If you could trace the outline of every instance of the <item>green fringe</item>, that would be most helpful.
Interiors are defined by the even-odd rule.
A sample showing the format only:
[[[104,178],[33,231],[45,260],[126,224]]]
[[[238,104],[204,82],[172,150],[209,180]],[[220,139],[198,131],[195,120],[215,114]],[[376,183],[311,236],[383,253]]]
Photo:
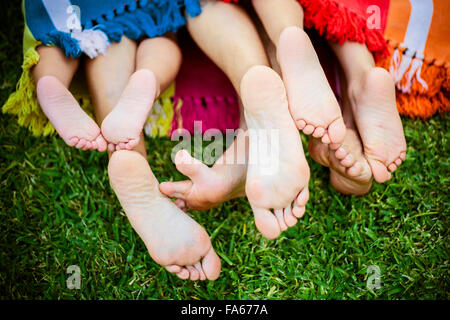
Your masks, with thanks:
[[[173,99],[174,93],[175,91],[173,83],[167,90],[163,92],[154,104],[151,111],[144,129],[146,134],[151,137],[162,137],[169,136],[170,131],[172,124],[172,120],[174,116]]]

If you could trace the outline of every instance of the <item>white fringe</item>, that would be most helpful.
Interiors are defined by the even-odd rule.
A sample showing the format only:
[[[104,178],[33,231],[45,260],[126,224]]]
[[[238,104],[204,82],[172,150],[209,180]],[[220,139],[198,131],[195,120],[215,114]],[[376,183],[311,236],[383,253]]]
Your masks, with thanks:
[[[109,41],[105,33],[99,30],[86,29],[88,30],[79,31],[77,30],[71,33],[72,38],[78,40],[81,50],[92,59],[101,54],[105,55],[107,49],[110,45]]]
[[[396,48],[392,57],[389,69],[390,74],[393,76],[397,89],[401,90],[404,93],[410,93],[413,84],[416,80],[422,85],[422,90],[427,90],[428,86],[426,82],[421,77],[421,69],[423,64],[423,60],[421,57],[417,57],[413,58],[405,52],[402,57],[398,48]],[[401,80],[406,76],[406,83],[402,85]]]

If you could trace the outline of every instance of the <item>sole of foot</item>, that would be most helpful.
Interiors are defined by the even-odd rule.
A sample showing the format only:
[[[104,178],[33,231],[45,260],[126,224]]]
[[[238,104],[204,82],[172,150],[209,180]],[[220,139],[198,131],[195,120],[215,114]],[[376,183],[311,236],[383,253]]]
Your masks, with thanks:
[[[296,224],[297,218],[301,218],[304,214],[309,195],[308,189],[309,173],[309,168],[305,158],[299,133],[289,112],[285,88],[283,82],[276,72],[266,66],[254,66],[244,76],[241,82],[241,98],[244,104],[245,116],[249,131],[249,158],[245,190],[255,217],[255,224],[264,237],[271,239],[277,238],[281,232]]]
[[[341,114],[341,110],[318,59],[317,55],[307,34],[300,27],[288,27],[281,33],[278,45],[277,55],[282,72],[284,82],[286,87],[290,111],[293,118],[298,128],[308,135],[311,135],[316,138],[320,138],[323,143],[327,143],[339,144],[344,140],[346,128]]]
[[[108,142],[108,148],[110,151],[127,150],[131,150],[136,147],[139,142],[141,132],[151,109],[157,93],[157,86],[155,76],[150,70],[143,69],[137,71],[132,75],[119,100],[115,107],[102,122],[101,131],[103,135]]]
[[[220,274],[221,264],[220,259],[213,249],[208,235],[202,227],[180,209],[169,199],[161,194],[158,189],[158,183],[151,170],[146,159],[134,151],[123,150],[112,153],[110,160],[108,170],[111,184],[132,226],[144,242],[152,258],[159,264],[165,267],[168,272],[175,273],[180,279],[203,280],[216,280]]]
[[[354,117],[364,148],[364,153],[370,165],[374,179],[379,183],[383,183],[391,178],[391,173],[395,171],[406,159],[406,142],[400,117],[396,106],[395,89],[393,80],[389,73],[385,70],[381,68],[374,68],[366,74],[364,81],[349,84],[349,95]]]
[[[97,150],[101,152],[106,150],[107,144],[101,133],[100,129],[96,122],[83,111],[76,100],[63,84],[55,76],[44,76],[37,82],[37,97],[42,109],[62,139],[70,146],[85,150]]]
[[[180,150],[175,157],[175,163],[178,171],[187,176],[190,180],[171,182],[164,182],[160,184],[160,191],[170,198],[177,198],[176,203],[182,211],[188,209],[201,210],[206,210],[216,206],[228,200],[245,195],[245,189],[244,191],[246,170],[244,165],[221,165],[210,168],[198,160],[190,156],[186,150]]]
[[[323,143],[318,139],[314,138],[310,139],[308,146],[309,153],[314,160],[322,165],[330,168],[330,181],[333,187],[338,191],[344,194],[351,195],[363,195],[370,191],[372,183],[372,176],[370,167],[363,153],[362,144],[356,131],[352,129],[347,128],[346,132],[346,136],[341,146],[333,151],[330,146]]]

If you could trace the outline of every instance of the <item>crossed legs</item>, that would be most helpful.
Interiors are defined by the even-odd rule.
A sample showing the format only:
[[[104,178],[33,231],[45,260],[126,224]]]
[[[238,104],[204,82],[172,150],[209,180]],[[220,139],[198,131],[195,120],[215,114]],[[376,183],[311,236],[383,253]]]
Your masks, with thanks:
[[[202,15],[188,20],[188,29],[192,37],[203,51],[224,71],[241,97],[248,131],[238,135],[235,141],[219,160],[223,163],[223,158],[245,157],[246,164],[215,164],[211,169],[192,158],[182,150],[176,164],[179,171],[188,176],[192,180],[179,182],[161,184],[160,189],[167,195],[181,199],[180,204],[198,208],[206,208],[241,194],[243,184],[255,216],[255,224],[265,237],[271,239],[276,238],[282,231],[295,224],[298,218],[303,215],[308,197],[309,170],[303,151],[299,134],[289,113],[285,90],[278,75],[268,67],[269,63],[261,40],[253,23],[244,10],[236,5],[219,2],[207,2],[203,8]],[[260,139],[269,139],[274,131],[279,139],[268,144],[276,159],[269,159],[268,154],[257,148]],[[267,160],[277,164],[268,175],[262,164]],[[212,189],[211,181],[220,181],[221,187]],[[211,194],[210,190],[220,190],[217,197]],[[248,136],[249,143],[247,148],[245,141]],[[274,150],[279,147],[279,153]],[[263,102],[261,97],[267,98]]]

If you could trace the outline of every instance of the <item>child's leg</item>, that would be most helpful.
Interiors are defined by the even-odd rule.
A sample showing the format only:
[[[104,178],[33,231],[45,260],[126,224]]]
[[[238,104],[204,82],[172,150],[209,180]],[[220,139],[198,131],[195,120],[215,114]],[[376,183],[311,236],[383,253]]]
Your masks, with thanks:
[[[300,138],[284,100],[284,86],[274,71],[267,67],[268,61],[263,45],[251,20],[239,6],[220,2],[208,2],[203,9],[202,15],[188,20],[188,29],[196,42],[205,52],[227,75],[242,97],[247,125],[252,131],[263,135],[273,147],[279,146],[279,152],[272,150],[277,166],[272,174],[265,174],[261,159],[265,150],[259,150],[252,155],[252,144],[255,151],[258,143],[251,134],[249,139],[250,153],[245,190],[255,215],[255,223],[266,238],[276,238],[282,230],[295,224],[296,218],[302,216],[307,198],[307,185],[309,178],[309,169],[303,151]],[[269,141],[274,130],[279,134],[278,141]],[[266,97],[267,101],[254,100],[255,96]],[[294,202],[294,209],[290,206]]]
[[[229,5],[221,3],[210,3],[204,9],[202,15],[195,19],[188,19],[188,27],[192,36],[197,43],[228,76],[237,92],[240,92],[240,81],[248,69],[255,65],[268,65],[268,61],[253,25],[243,11],[237,7],[232,6],[231,12],[224,11],[224,15],[233,20],[227,20],[221,14],[221,8],[229,9]],[[244,189],[247,170],[248,144],[246,142],[246,126],[243,113],[241,111],[241,126],[235,140],[211,168],[191,158],[188,154],[184,154],[194,165],[186,165],[182,163],[176,163],[177,169],[192,180],[172,182],[165,182],[160,185],[161,191],[171,197],[176,197],[181,208],[190,208],[198,210],[206,210],[233,198],[245,195]],[[224,24],[229,28],[229,32],[223,32]],[[210,39],[222,38],[221,42],[215,42]],[[214,25],[216,17],[221,21]],[[231,46],[235,55],[229,53]],[[236,36],[239,41],[231,41]],[[210,7],[216,10],[211,13]]]
[[[324,143],[332,143],[337,146],[343,141],[345,134],[345,127],[338,103],[330,87],[311,42],[306,33],[302,29],[303,11],[297,0],[253,0],[253,5],[263,24],[269,36],[277,48],[277,54],[288,96],[290,112],[300,130],[317,138],[321,138]]]
[[[178,208],[166,197],[161,194],[158,189],[158,184],[147,161],[144,140],[142,135],[135,149],[131,151],[125,150],[114,152],[110,159],[108,170],[111,184],[125,211],[130,222],[146,245],[152,258],[158,263],[162,265],[170,272],[176,273],[180,278],[193,280],[202,279],[216,280],[220,272],[220,260],[213,250],[207,233],[193,220]],[[135,69],[136,45],[124,36],[119,44],[113,44],[108,48],[107,55],[88,61],[86,68],[86,73],[98,120],[100,123],[118,103],[124,90],[130,90],[129,80],[132,76]],[[164,69],[153,69],[155,77],[161,83],[169,83],[174,80],[164,75],[175,76],[169,72],[165,74]],[[138,98],[149,99],[145,101],[135,101],[142,105],[151,102],[149,97],[138,94]],[[145,87],[151,87],[152,83],[144,83]],[[147,77],[143,77],[141,81],[146,81]],[[140,65],[140,58],[136,65]]]
[[[70,92],[67,89],[78,67],[79,61],[78,59],[67,58],[59,48],[53,47],[39,46],[37,50],[40,56],[40,60],[33,70],[33,74],[37,87],[37,96],[42,109],[58,133],[69,146],[74,146],[82,150],[95,149],[101,151],[105,151],[106,147],[106,143],[101,134],[98,125],[81,108]]]
[[[334,43],[330,43],[342,66],[348,83],[348,93],[355,121],[364,146],[364,153],[371,167],[374,178],[377,182],[382,183],[391,178],[391,173],[406,159],[406,143],[401,120],[396,107],[394,82],[388,72],[381,68],[376,68],[373,57],[365,45],[346,41],[342,46]]]
[[[136,71],[132,76],[117,105],[114,109],[105,119],[102,124],[102,132],[106,139],[111,143],[109,147],[116,150],[125,149],[131,150],[138,144],[139,137],[155,98],[173,82],[181,64],[181,53],[176,43],[168,38],[162,37],[144,40],[139,46],[136,57]]]

